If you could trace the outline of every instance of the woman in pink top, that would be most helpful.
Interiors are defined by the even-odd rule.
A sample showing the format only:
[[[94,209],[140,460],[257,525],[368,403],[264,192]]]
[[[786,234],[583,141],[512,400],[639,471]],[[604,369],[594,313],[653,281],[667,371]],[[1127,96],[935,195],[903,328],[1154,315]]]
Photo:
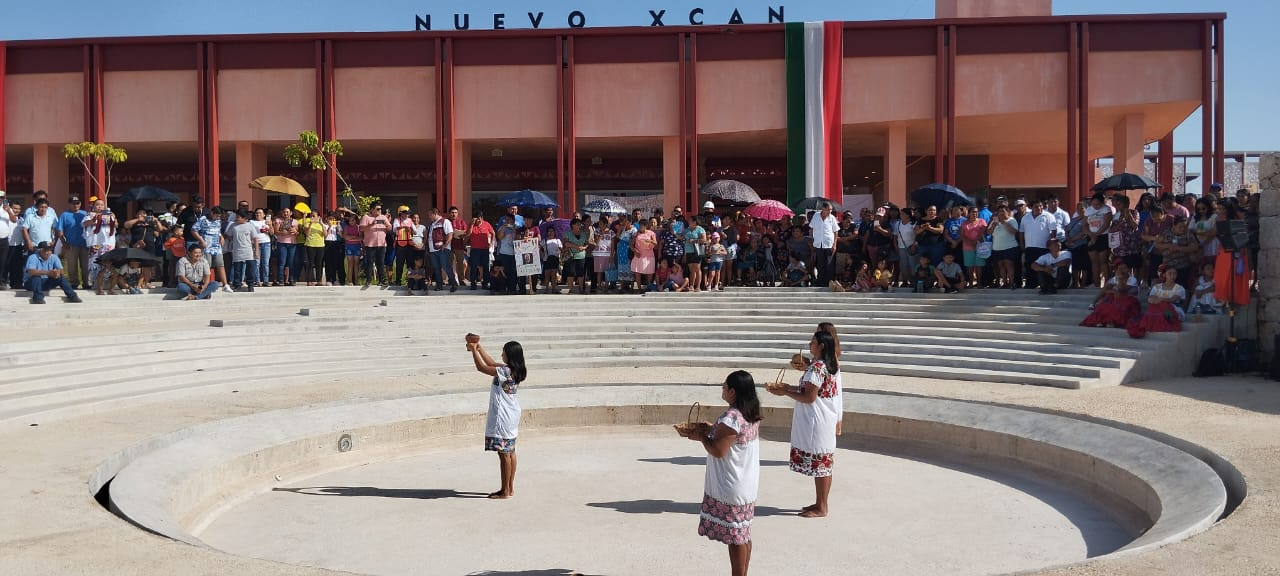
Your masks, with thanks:
[[[294,284],[295,279],[291,277],[292,272],[296,270],[295,261],[297,253],[296,239],[298,231],[298,221],[292,218],[292,210],[286,207],[280,211],[280,216],[275,219],[275,230],[276,234],[278,262],[275,286],[290,285]]]
[[[978,217],[978,209],[972,206],[968,208],[966,221],[961,224],[960,234],[964,263],[970,274],[970,287],[977,287],[982,286],[982,271],[986,262],[986,257],[980,257],[977,253],[978,244],[984,241],[987,233],[988,223],[984,220]]]
[[[642,219],[638,224],[639,228],[637,233],[633,237],[631,246],[634,256],[631,261],[631,269],[635,274],[643,292],[648,283],[652,281],[652,277],[655,272],[656,264],[654,249],[657,244],[657,236],[650,228],[650,223]]]

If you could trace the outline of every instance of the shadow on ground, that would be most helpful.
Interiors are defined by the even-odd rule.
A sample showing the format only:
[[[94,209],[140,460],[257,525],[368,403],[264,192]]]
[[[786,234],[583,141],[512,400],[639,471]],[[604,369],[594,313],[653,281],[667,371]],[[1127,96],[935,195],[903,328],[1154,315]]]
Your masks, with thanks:
[[[1204,402],[1215,403],[1264,414],[1280,415],[1280,382],[1273,381],[1256,374],[1239,374],[1208,378],[1184,378],[1123,384],[1123,386],[1181,396]]]
[[[369,497],[413,499],[427,500],[453,498],[486,498],[488,493],[460,491],[449,489],[392,489],[367,486],[339,487],[322,487],[273,488],[273,491],[322,496]]]
[[[509,571],[482,571],[469,573],[465,576],[592,576],[565,569],[545,569],[543,570]]]
[[[598,508],[605,508],[629,514],[661,514],[665,513],[699,515],[701,510],[701,504],[696,502],[676,502],[671,500],[643,499],[642,500],[622,501],[595,503],[588,503],[587,506]],[[782,509],[774,507],[756,505],[755,510],[755,516],[769,516],[796,515],[800,513],[800,509]]]
[[[641,462],[658,463],[665,463],[686,466],[704,466],[706,463],[706,457],[702,456],[676,456],[678,457],[658,458],[641,458],[637,460]],[[765,467],[784,467],[789,465],[787,461],[773,460],[760,460],[760,466]]]

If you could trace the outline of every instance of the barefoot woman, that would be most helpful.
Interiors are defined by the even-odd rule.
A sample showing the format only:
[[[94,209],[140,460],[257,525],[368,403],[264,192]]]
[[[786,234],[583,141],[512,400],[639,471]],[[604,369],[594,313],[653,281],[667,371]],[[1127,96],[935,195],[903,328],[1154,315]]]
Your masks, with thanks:
[[[804,517],[825,517],[828,513],[828,496],[831,488],[833,456],[836,442],[836,425],[840,418],[841,392],[835,376],[839,371],[834,340],[827,331],[816,331],[809,343],[809,350],[813,358],[797,386],[772,389],[771,393],[792,398],[795,402],[791,432],[790,469],[815,478],[816,503],[804,508],[800,515]]]
[[[841,351],[839,338],[835,326],[829,322],[822,322],[817,325],[817,330],[826,332],[831,335],[834,342],[835,357],[838,362],[841,358]],[[792,358],[791,365],[795,370],[803,371],[807,370],[811,362],[810,358],[806,358],[802,353],[797,353]],[[841,393],[837,407],[837,414],[840,416],[836,423],[836,436],[842,436],[843,403],[842,402],[843,398]],[[843,390],[841,374],[837,372],[834,375],[837,387]]]
[[[700,441],[708,454],[698,534],[728,545],[732,576],[746,576],[752,548],[751,531],[759,479],[759,423],[762,418],[754,381],[749,373],[738,369],[727,377],[722,388],[722,398],[729,406],[713,425],[689,435],[690,439]]]
[[[476,337],[474,342],[467,342],[467,348],[471,352],[477,370],[493,378],[491,387],[485,435],[485,450],[498,452],[501,477],[501,490],[489,494],[489,498],[511,498],[514,494],[513,483],[517,465],[515,450],[521,410],[517,395],[517,389],[527,375],[522,347],[517,341],[510,341],[505,344],[501,355],[502,363],[495,362],[482,347]]]

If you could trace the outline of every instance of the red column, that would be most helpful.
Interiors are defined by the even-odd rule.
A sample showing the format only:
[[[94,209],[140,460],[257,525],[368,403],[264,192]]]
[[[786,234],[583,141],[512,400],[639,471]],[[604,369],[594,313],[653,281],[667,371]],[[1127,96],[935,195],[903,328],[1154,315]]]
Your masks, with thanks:
[[[1202,195],[1208,194],[1216,171],[1214,164],[1213,143],[1213,49],[1212,45],[1213,25],[1211,21],[1207,20],[1203,22],[1202,35],[1202,93],[1201,112],[1202,120],[1201,181]]]
[[[1172,130],[1159,141],[1157,155],[1157,180],[1162,186],[1161,192],[1172,192],[1174,188],[1174,136]]]
[[[568,166],[568,184],[566,192],[567,202],[560,213],[571,215],[577,206],[576,153],[576,99],[575,42],[573,36],[568,36],[567,83],[566,87],[568,104],[567,110]]]
[[[91,105],[93,113],[92,119],[91,138],[96,144],[105,142],[104,125],[103,82],[102,49],[100,45],[94,45],[91,51],[92,55],[91,72]],[[102,158],[92,163],[95,178],[101,183],[104,191],[110,184],[106,180],[105,162]]]
[[[197,144],[198,148],[197,189],[197,196],[204,199],[209,206],[209,174],[207,144],[208,118],[207,65],[206,43],[196,43],[197,95]],[[194,201],[194,197],[188,200]]]
[[[950,25],[948,33],[948,40],[946,74],[947,123],[946,127],[947,169],[947,184],[956,185],[956,166],[957,162],[956,145],[956,90],[955,81],[957,30],[956,25]]]
[[[688,73],[687,54],[687,38],[685,34],[679,34],[677,38],[678,42],[678,76],[680,145],[679,155],[680,159],[678,168],[681,191],[677,197],[680,203],[684,205],[686,195],[685,191],[688,181],[688,148],[689,118],[687,94]],[[664,203],[664,214],[669,214],[673,207]]]
[[[433,41],[434,54],[433,63],[435,99],[434,105],[435,129],[435,195],[443,194],[445,184],[444,177],[446,171],[445,158],[444,119],[442,62],[443,40],[437,36]],[[469,214],[470,207],[460,207],[464,210],[468,210],[463,214]],[[419,211],[427,207],[424,205],[419,205]]]
[[[454,183],[457,177],[454,173],[454,119],[453,48],[452,39],[445,38],[443,42],[444,57],[442,61],[444,74],[442,87],[443,91],[442,97],[443,115],[444,121],[443,130],[445,142],[445,165],[447,170],[444,180],[445,187],[438,194],[435,198],[435,205],[449,206],[452,202]]]
[[[1073,211],[1082,194],[1080,183],[1078,165],[1080,156],[1078,138],[1079,112],[1079,76],[1080,72],[1079,53],[1079,35],[1077,23],[1073,22],[1068,24],[1068,57],[1067,84],[1068,88],[1067,121],[1067,191],[1062,203]]]
[[[1214,24],[1216,51],[1215,76],[1214,131],[1214,181],[1225,183],[1225,124],[1224,119],[1225,107],[1225,81],[1224,38],[1225,29],[1223,20],[1216,20]],[[1235,193],[1225,189],[1223,193]],[[1241,184],[1243,186],[1243,170]]]
[[[946,49],[944,37],[944,27],[939,25],[936,29],[935,62],[935,98],[934,121],[934,182],[944,182],[944,136],[943,127],[946,120],[945,100],[946,96],[945,86],[946,80]]]
[[[1086,195],[1094,183],[1093,161],[1089,146],[1090,134],[1089,68],[1090,47],[1089,30],[1089,24],[1085,22],[1081,24],[1079,71],[1079,107],[1080,111],[1079,146],[1080,154],[1078,167],[1080,178],[1079,183],[1082,196]]]
[[[208,43],[207,48],[206,64],[204,72],[206,76],[206,115],[207,129],[205,133],[208,140],[206,146],[208,159],[207,164],[209,206],[220,205],[221,198],[220,187],[221,178],[218,119],[217,86],[218,69],[216,44]],[[237,182],[236,186],[247,187],[248,182]]]
[[[338,138],[336,128],[335,76],[333,48],[333,40],[324,40],[323,88],[324,102],[324,134],[321,141],[333,140]],[[325,173],[325,188],[327,193],[321,208],[315,208],[320,214],[324,210],[331,210],[337,206],[338,184],[337,171],[329,168]],[[338,161],[337,156],[329,155],[329,161],[335,168]]]
[[[0,190],[6,189],[6,181],[7,177],[6,166],[5,143],[5,86],[6,64],[6,43],[0,40]]]
[[[689,60],[687,86],[690,148],[690,155],[689,182],[684,196],[685,208],[688,214],[695,214],[700,210],[697,205],[699,185],[699,168],[700,164],[698,152],[697,79],[697,32],[690,33],[689,50]]]
[[[565,121],[566,94],[565,85],[567,80],[565,51],[568,47],[564,36],[556,36],[556,66],[557,74],[556,97],[556,194],[555,199],[563,207],[568,205],[565,183],[566,160]],[[563,217],[567,211],[562,209],[559,214]]]
[[[327,133],[325,125],[326,113],[325,83],[326,81],[324,65],[324,40],[315,40],[313,47],[313,60],[315,75],[315,130],[321,143],[325,141]],[[314,171],[315,182],[313,192],[308,202],[313,210],[321,210],[328,193],[327,185],[326,170]]]

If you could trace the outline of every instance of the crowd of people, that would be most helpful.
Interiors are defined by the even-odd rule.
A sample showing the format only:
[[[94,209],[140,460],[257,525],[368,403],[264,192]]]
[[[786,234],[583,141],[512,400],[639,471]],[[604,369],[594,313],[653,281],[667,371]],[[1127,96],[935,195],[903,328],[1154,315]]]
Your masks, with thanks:
[[[1204,285],[1200,264],[1214,264],[1222,251],[1216,237],[1217,221],[1245,220],[1251,237],[1247,261],[1251,270],[1258,246],[1257,201],[1246,191],[1223,197],[1217,187],[1206,197],[1143,194],[1134,205],[1127,194],[1097,194],[1069,210],[1056,199],[999,198],[972,206],[881,206],[836,214],[829,204],[787,220],[771,222],[721,210],[708,201],[697,214],[675,206],[670,213],[599,215],[577,212],[563,219],[552,208],[524,214],[516,207],[505,208],[492,222],[479,212],[465,219],[456,206],[419,214],[402,205],[392,214],[376,203],[364,215],[342,208],[318,216],[303,203],[276,211],[239,204],[235,210],[171,203],[160,214],[144,209],[118,218],[97,198],[83,211],[77,197],[59,214],[39,192],[30,208],[9,202],[0,216],[0,233],[10,245],[0,253],[10,286],[25,285],[27,260],[41,241],[51,243],[72,288],[135,294],[157,282],[196,298],[269,286],[315,285],[400,287],[414,294],[465,288],[503,294],[689,292],[722,290],[727,286],[821,286],[836,291],[958,292],[977,288],[1036,289],[1047,294],[1068,288],[1108,289],[1122,263],[1145,290],[1160,282],[1159,267],[1173,268],[1185,292],[1184,311]],[[99,256],[120,245],[143,250],[159,262],[99,262]],[[535,239],[541,266],[516,266],[516,243]]]

